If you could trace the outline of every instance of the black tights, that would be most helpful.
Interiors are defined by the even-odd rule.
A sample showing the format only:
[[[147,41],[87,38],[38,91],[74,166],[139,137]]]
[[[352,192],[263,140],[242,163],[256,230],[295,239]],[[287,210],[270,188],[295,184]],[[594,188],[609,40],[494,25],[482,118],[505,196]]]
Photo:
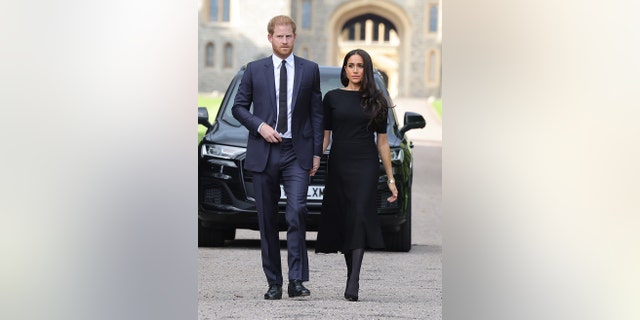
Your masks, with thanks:
[[[359,249],[350,250],[344,254],[347,267],[347,285],[345,291],[345,296],[348,295],[357,297],[359,289],[359,276],[362,264],[364,252],[364,248],[357,248]]]

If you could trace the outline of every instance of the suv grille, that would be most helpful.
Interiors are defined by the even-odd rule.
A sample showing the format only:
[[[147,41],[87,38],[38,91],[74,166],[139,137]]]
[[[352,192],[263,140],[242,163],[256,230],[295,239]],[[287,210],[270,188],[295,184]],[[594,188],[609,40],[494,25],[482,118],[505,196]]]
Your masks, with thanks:
[[[310,185],[325,185],[326,183],[327,176],[328,172],[328,157],[326,154],[321,157],[320,166],[316,173],[312,178],[311,176]]]
[[[378,190],[377,194],[378,196],[378,208],[384,209],[397,208],[399,207],[399,203],[400,201],[399,199],[391,203],[387,202],[387,198],[391,196],[393,194],[387,189],[385,190]]]
[[[216,183],[211,183],[213,184],[208,184],[203,186],[202,192],[203,202],[207,203],[220,205],[223,204],[231,204],[232,201],[227,190],[220,184]]]

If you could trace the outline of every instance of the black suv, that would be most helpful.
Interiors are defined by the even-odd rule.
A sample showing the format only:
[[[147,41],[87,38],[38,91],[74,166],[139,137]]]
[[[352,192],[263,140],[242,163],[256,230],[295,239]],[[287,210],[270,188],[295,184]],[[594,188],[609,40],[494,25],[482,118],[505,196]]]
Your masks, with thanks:
[[[232,80],[226,92],[213,124],[209,124],[207,108],[198,107],[198,123],[207,127],[207,131],[198,147],[198,170],[199,174],[198,193],[198,246],[222,246],[226,240],[234,240],[236,228],[258,230],[258,225],[251,172],[245,171],[243,167],[245,161],[248,132],[232,115],[231,108],[244,71],[244,66]],[[387,133],[392,155],[393,172],[398,190],[398,201],[391,203],[385,201],[390,195],[386,181],[386,176],[381,163],[379,172],[377,206],[387,250],[408,252],[411,247],[411,192],[413,169],[412,144],[405,135],[408,130],[425,127],[425,121],[421,114],[406,112],[404,116],[404,126],[399,129],[394,108],[389,112]],[[321,165],[315,176],[311,177],[308,192],[308,202],[307,231],[317,231],[323,192],[327,173],[327,157],[330,147],[321,160]],[[340,67],[320,67],[321,89],[323,96],[328,91],[342,86],[340,82]],[[287,230],[284,218],[285,199],[280,200],[280,212],[279,219],[281,231]],[[378,87],[388,96],[382,75],[376,71],[375,78]]]

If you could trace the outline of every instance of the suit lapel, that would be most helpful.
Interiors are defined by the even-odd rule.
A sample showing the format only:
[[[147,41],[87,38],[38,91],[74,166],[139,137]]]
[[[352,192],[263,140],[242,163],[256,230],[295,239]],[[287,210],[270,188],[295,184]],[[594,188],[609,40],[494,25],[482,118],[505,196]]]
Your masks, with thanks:
[[[275,85],[274,68],[272,59],[273,58],[269,57],[264,60],[265,61],[264,66],[264,72],[265,82],[267,86],[267,91],[269,92],[273,115],[277,115],[277,105],[276,100]]]
[[[303,76],[304,70],[304,65],[303,61],[299,59],[294,55],[294,63],[295,67],[294,80],[294,85],[292,95],[292,104],[291,102],[292,109],[292,113],[294,109],[295,110],[296,103]]]

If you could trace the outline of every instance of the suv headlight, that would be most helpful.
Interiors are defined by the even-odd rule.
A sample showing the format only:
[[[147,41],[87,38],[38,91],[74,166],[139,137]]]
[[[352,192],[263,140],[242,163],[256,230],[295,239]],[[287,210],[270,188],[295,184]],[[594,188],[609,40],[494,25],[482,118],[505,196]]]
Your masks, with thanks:
[[[208,156],[225,159],[234,159],[245,152],[247,150],[244,148],[222,145],[210,144],[203,144],[201,150],[201,156]]]
[[[404,158],[404,152],[402,149],[398,148],[392,148],[391,150],[390,148],[391,156],[391,161],[394,162],[403,162]]]

